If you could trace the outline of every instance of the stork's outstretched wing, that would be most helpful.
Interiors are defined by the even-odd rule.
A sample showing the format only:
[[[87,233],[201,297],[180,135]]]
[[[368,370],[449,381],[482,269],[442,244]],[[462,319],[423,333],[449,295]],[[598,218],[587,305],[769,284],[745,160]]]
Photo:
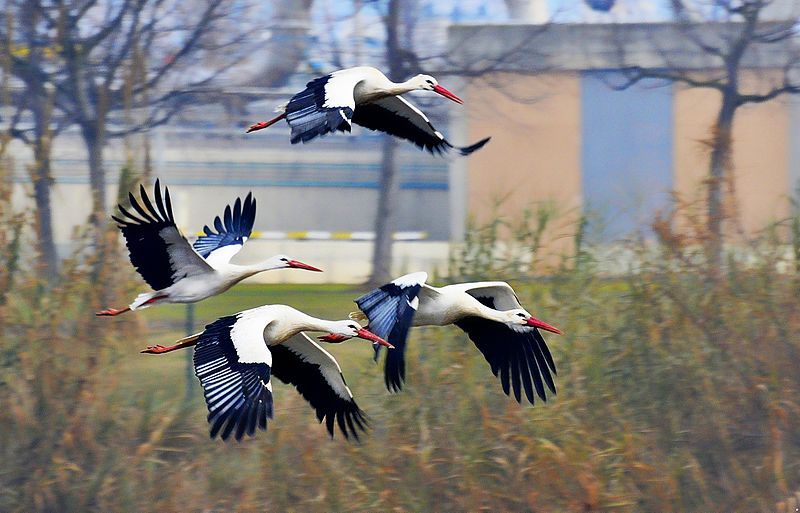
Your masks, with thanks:
[[[240,440],[244,435],[253,436],[257,427],[263,430],[267,429],[267,418],[273,415],[272,387],[270,382],[272,357],[263,339],[263,330],[270,319],[252,315],[248,311],[221,318],[206,327],[197,342],[193,359],[196,374],[201,383],[209,412],[207,419],[211,425],[210,435],[213,439],[218,433],[224,441],[235,431],[235,440]]]
[[[367,428],[367,421],[364,413],[356,403],[337,362],[332,355],[302,332],[282,344],[271,346],[273,362],[273,375],[280,380],[293,385],[315,410],[318,420],[325,423],[330,436],[334,437],[334,423],[337,423],[345,438],[352,436],[358,441],[359,432],[365,432]]]
[[[286,119],[291,128],[291,143],[307,142],[318,136],[337,131],[350,132],[351,128],[351,119],[355,108],[354,89],[360,78],[348,73],[344,73],[340,71],[316,79],[309,82],[304,90],[294,95],[288,104],[285,111]]]
[[[233,256],[239,252],[251,234],[254,225],[256,213],[256,202],[251,193],[248,193],[243,203],[240,198],[236,199],[233,208],[226,206],[223,217],[217,216],[214,220],[212,229],[207,225],[203,227],[204,234],[194,242],[193,247],[211,266],[216,268],[229,262]]]
[[[352,122],[369,129],[384,132],[397,137],[408,140],[417,146],[434,154],[442,154],[454,149],[461,155],[468,155],[484,146],[491,138],[486,138],[468,147],[455,147],[432,125],[427,116],[408,101],[400,96],[390,96],[372,102],[358,105],[352,117]]]
[[[500,378],[504,392],[508,395],[512,389],[517,402],[521,402],[521,392],[523,388],[529,403],[534,404],[533,387],[543,402],[547,400],[544,383],[554,395],[556,390],[552,375],[556,374],[556,368],[550,352],[539,330],[534,327],[510,325],[478,317],[468,317],[454,323],[460,328],[465,331],[490,364],[492,373]],[[493,302],[482,296],[477,299],[490,308],[496,308]]]
[[[212,268],[192,247],[176,226],[174,219],[169,191],[166,187],[162,197],[160,182],[156,180],[154,188],[155,206],[148,196],[143,186],[140,186],[141,203],[129,192],[129,200],[133,212],[128,211],[124,206],[118,205],[121,215],[112,217],[117,223],[125,238],[131,262],[142,277],[155,291],[165,289],[183,278],[213,272]]]
[[[474,297],[491,308],[503,311],[523,308],[516,294],[511,286],[507,282],[494,281],[492,282],[477,282],[453,284],[442,288],[446,290],[461,291]],[[481,300],[481,298],[486,298],[486,300]]]
[[[407,336],[419,303],[418,295],[425,286],[428,273],[418,272],[403,276],[366,294],[355,301],[359,308],[368,318],[370,331],[390,342],[395,348],[387,352],[384,368],[384,378],[387,389],[392,393],[401,390],[405,377],[405,352]],[[375,358],[379,356],[381,346],[375,345]]]

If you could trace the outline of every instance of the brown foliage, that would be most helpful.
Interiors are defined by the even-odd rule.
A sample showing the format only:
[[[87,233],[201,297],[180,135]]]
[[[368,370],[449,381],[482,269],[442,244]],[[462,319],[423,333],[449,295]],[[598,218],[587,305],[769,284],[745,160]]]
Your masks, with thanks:
[[[575,511],[727,511],[768,510],[800,485],[796,462],[800,456],[798,341],[797,279],[785,242],[769,230],[744,253],[731,254],[722,277],[709,279],[699,237],[684,226],[678,234],[668,218],[660,220],[656,242],[632,244],[636,265],[630,273],[610,281],[585,247],[544,284],[514,283],[523,301],[533,313],[564,328],[565,337],[547,336],[557,362],[559,395],[534,407],[523,407],[506,397],[476,350],[457,329],[416,329],[408,349],[408,383],[402,394],[386,394],[379,371],[364,351],[346,365],[348,382],[372,421],[372,433],[360,444],[328,439],[303,400],[290,388],[276,385],[276,416],[267,432],[239,444],[208,440],[199,388],[187,405],[168,359],[137,359],[130,346],[143,335],[133,318],[95,319],[92,253],[84,250],[66,264],[57,286],[47,290],[33,271],[20,272],[4,310],[3,336],[0,345],[0,511],[406,511],[410,510]],[[125,372],[134,365],[145,372]]]

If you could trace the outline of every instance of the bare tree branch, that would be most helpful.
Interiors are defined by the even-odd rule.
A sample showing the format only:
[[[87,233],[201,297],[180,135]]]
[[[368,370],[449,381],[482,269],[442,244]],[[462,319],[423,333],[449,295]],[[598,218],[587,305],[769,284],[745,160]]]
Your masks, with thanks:
[[[649,69],[638,66],[630,66],[618,70],[624,75],[626,79],[624,83],[617,85],[608,84],[615,90],[625,90],[645,79],[661,79],[666,81],[683,83],[691,87],[702,88],[708,88],[722,91],[725,87],[725,83],[721,78],[703,79],[696,78],[683,71],[666,69]]]

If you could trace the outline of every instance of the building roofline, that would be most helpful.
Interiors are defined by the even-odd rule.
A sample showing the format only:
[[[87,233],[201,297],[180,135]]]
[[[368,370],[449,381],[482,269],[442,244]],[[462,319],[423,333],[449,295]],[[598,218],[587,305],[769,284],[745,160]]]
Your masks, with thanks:
[[[482,64],[498,71],[524,72],[561,70],[573,71],[621,68],[634,65],[649,68],[675,67],[690,70],[720,69],[723,60],[701,49],[700,41],[705,45],[722,46],[741,27],[743,23],[725,22],[693,23],[657,22],[659,23],[563,24],[554,23],[545,25],[517,24],[461,24],[451,26],[448,31],[448,56],[454,68],[470,69]],[[787,40],[776,44],[754,44],[744,57],[743,64],[746,68],[782,68],[800,52],[795,41]],[[771,21],[759,24],[759,30],[768,31],[788,26],[789,22]]]

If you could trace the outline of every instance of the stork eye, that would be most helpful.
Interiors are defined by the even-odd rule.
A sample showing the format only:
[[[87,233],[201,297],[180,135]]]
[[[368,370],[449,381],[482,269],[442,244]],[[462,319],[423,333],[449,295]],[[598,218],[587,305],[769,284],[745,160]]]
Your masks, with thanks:
[[[426,81],[429,85],[433,85],[433,81],[429,79],[426,80]]]
[[[288,259],[286,258],[281,258],[280,261],[284,262],[288,262]]]
[[[521,313],[516,314],[520,317],[525,318],[526,318],[525,314]]]

